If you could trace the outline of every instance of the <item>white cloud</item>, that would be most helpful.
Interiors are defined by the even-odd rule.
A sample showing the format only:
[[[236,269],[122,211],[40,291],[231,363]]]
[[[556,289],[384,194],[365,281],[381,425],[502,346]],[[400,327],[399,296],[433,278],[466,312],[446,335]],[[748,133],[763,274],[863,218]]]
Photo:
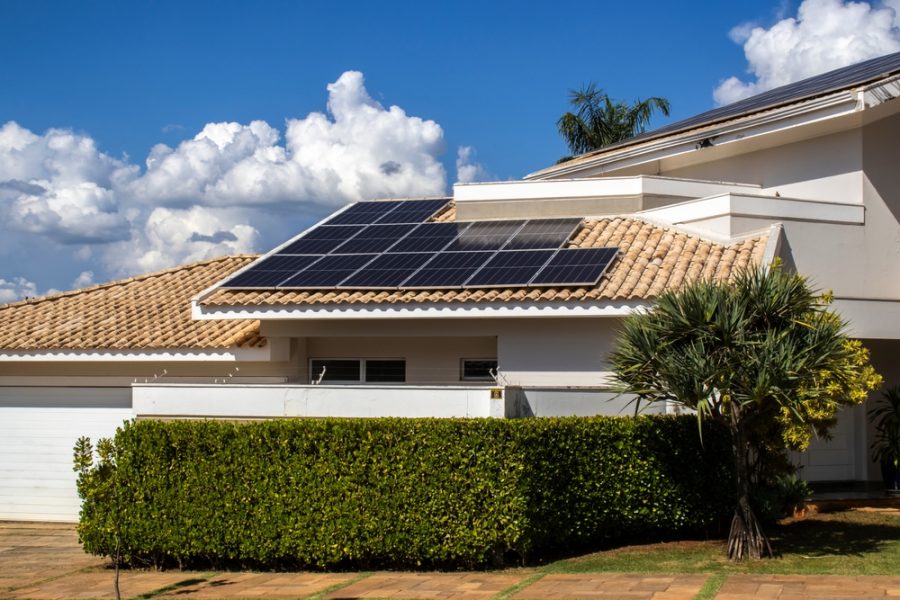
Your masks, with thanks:
[[[485,181],[491,178],[485,168],[479,163],[475,161],[476,152],[474,148],[470,146],[460,146],[458,149],[456,163],[457,177],[457,181],[461,183],[467,183]]]
[[[733,76],[721,82],[714,92],[714,99],[718,105],[728,104],[770,89],[838,68],[890,53],[900,51],[900,31],[897,26],[897,12],[893,9],[900,1],[886,3],[886,8],[876,8],[865,2],[845,2],[841,0],[805,0],[800,4],[796,17],[782,19],[769,28],[740,25],[731,30],[730,36],[737,43],[742,44],[752,79],[745,81]]]
[[[91,138],[65,129],[51,129],[42,135],[37,135],[11,121],[0,127],[0,212],[7,227],[22,232],[41,234],[60,243],[101,243],[128,238],[128,221],[120,211],[114,190],[116,186],[134,176],[136,168],[100,152]]]
[[[209,123],[192,139],[184,141],[174,148],[160,144],[153,148],[147,160],[146,173],[131,184],[128,190],[139,200],[176,206],[196,203],[208,206],[240,206],[274,204],[302,204],[333,208],[351,201],[393,196],[435,195],[444,192],[447,176],[438,158],[444,148],[442,129],[436,122],[408,115],[398,106],[385,108],[368,95],[361,72],[348,71],[328,87],[328,107],[331,117],[315,111],[303,119],[287,119],[283,143],[279,131],[262,121],[254,121],[247,125],[236,123]]]
[[[368,95],[361,72],[347,71],[328,87],[327,111],[287,120],[281,130],[263,121],[207,123],[195,136],[172,145],[156,144],[147,155],[144,168],[101,152],[92,137],[64,128],[35,133],[11,121],[0,127],[0,257],[35,243],[49,256],[58,251],[66,265],[64,282],[82,270],[72,286],[83,287],[98,277],[128,275],[219,255],[257,251],[260,239],[267,248],[285,235],[286,213],[299,231],[303,224],[348,202],[375,198],[443,195],[448,177],[440,160],[445,147],[443,130],[436,122],[412,116],[396,105],[385,107]],[[487,175],[469,147],[462,147],[456,164],[460,180],[481,180]],[[26,279],[9,279],[4,290],[18,289],[14,296],[37,294]],[[179,128],[168,125],[163,133],[174,134]]]
[[[7,303],[22,299],[26,297],[34,297],[38,295],[36,284],[22,277],[14,277],[10,279],[0,278],[0,303]]]
[[[156,270],[186,262],[195,261],[224,255],[253,252],[259,234],[254,227],[247,225],[248,215],[238,209],[223,209],[213,210],[199,205],[187,209],[156,208],[151,212],[142,229],[136,232],[132,240],[109,245],[105,254],[106,264],[117,274],[126,274]]]
[[[94,275],[93,271],[83,271],[74,279],[71,285],[71,289],[79,289],[91,286],[94,284]]]

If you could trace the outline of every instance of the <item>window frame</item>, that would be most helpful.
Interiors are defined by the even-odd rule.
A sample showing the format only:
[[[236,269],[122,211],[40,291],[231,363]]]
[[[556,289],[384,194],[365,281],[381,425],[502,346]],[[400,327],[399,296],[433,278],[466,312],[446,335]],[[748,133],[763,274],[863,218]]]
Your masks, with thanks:
[[[489,382],[494,383],[495,379],[488,375],[484,377],[466,377],[465,372],[466,371],[465,366],[467,362],[490,362],[494,363],[494,367],[495,373],[499,366],[499,362],[496,357],[488,358],[480,358],[468,357],[466,358],[460,358],[460,372],[459,370],[460,381],[469,382]]]
[[[318,377],[318,371],[314,370],[313,365],[313,361],[357,361],[359,365],[360,380],[347,380],[327,381],[323,379],[321,385],[351,385],[355,384],[364,385],[390,385],[403,384],[407,383],[407,375],[406,371],[407,361],[406,357],[309,357],[307,361],[308,365],[309,379],[312,385]],[[402,361],[404,368],[404,376],[403,381],[389,382],[382,381],[372,382],[366,380],[367,376],[366,362],[369,361]]]

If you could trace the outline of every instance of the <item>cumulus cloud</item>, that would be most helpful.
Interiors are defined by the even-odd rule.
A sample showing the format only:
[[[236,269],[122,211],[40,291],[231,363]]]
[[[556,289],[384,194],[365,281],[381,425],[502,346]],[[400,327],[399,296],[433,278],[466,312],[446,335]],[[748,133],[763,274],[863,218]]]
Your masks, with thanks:
[[[281,129],[262,121],[208,123],[192,136],[174,145],[158,144],[151,149],[142,167],[102,152],[90,136],[60,127],[38,134],[11,121],[0,127],[0,256],[34,243],[37,237],[54,242],[62,257],[81,264],[75,269],[71,263],[65,281],[81,270],[72,287],[90,286],[96,276],[129,275],[226,254],[252,252],[265,249],[284,237],[288,214],[298,231],[303,225],[347,203],[366,199],[441,195],[446,192],[447,174],[440,160],[445,148],[443,129],[436,122],[411,115],[398,106],[385,106],[370,97],[362,73],[348,70],[327,87],[327,110],[287,120]],[[461,147],[456,161],[459,181],[477,181],[488,176],[471,147]],[[35,286],[25,278],[4,280],[0,299],[37,294]],[[165,134],[178,133],[180,126],[165,126]],[[40,243],[52,255],[54,244]]]
[[[483,181],[490,179],[489,175],[485,168],[479,163],[475,161],[476,152],[474,148],[470,146],[462,146],[458,148],[456,163],[457,179],[458,183],[469,183]]]
[[[8,279],[0,278],[0,303],[7,303],[22,299],[26,297],[34,297],[38,295],[36,284],[22,277],[15,277]]]
[[[259,231],[246,223],[248,215],[238,209],[223,209],[215,210],[205,207],[195,206],[187,209],[156,208],[151,212],[142,228],[135,232],[131,240],[110,245],[106,251],[105,260],[115,274],[125,274],[155,270],[186,262],[195,261],[228,254],[248,253],[254,251]]]
[[[88,270],[80,273],[73,281],[71,285],[71,289],[78,289],[88,287],[94,285],[94,275],[93,271]]]
[[[721,82],[714,92],[714,99],[718,105],[728,104],[770,89],[838,68],[890,53],[900,51],[900,31],[897,26],[897,13],[890,2],[883,8],[877,8],[865,2],[845,2],[841,0],[804,0],[800,5],[796,16],[780,20],[768,29],[744,24],[735,27],[730,35],[734,42],[743,45],[751,80],[745,81],[733,76]]]
[[[0,214],[9,228],[23,232],[40,234],[60,243],[101,243],[128,238],[129,223],[120,209],[114,188],[136,175],[136,168],[99,151],[93,139],[64,129],[51,129],[39,136],[11,121],[0,127]]]
[[[193,203],[209,206],[237,206],[305,203],[331,209],[352,201],[393,196],[436,195],[445,191],[446,174],[438,158],[444,149],[443,131],[436,122],[409,115],[397,105],[386,108],[371,98],[364,85],[363,74],[349,70],[328,87],[328,115],[315,112],[302,119],[287,119],[283,141],[278,130],[263,121],[254,121],[246,125],[232,122],[207,124],[197,135],[174,148],[161,144],[153,148],[146,162],[146,173],[128,187],[132,195],[141,201],[177,206]]]

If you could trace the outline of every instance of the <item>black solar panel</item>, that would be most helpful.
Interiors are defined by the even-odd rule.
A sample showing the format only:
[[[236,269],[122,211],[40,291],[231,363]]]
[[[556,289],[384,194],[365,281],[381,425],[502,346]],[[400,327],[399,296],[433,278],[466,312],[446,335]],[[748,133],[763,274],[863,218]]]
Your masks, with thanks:
[[[619,248],[578,248],[576,249],[562,249],[558,251],[544,268],[535,276],[530,285],[535,286],[566,285],[595,285],[617,254]]]
[[[577,219],[538,219],[529,221],[517,232],[502,249],[507,250],[548,249],[559,249],[563,243],[568,240],[581,220]]]
[[[371,225],[333,250],[333,254],[350,254],[381,253],[389,248],[415,228],[415,224],[396,224],[394,225]]]
[[[900,72],[900,53],[894,53],[835,70],[770,90],[734,103],[720,107],[634,137],[622,143],[604,148],[603,151],[671,134],[675,132],[692,129],[717,122],[731,119],[841,90],[860,86]]]
[[[422,223],[415,220],[428,218],[447,204],[447,200],[372,202],[358,203],[330,221],[311,230],[224,284],[225,288],[344,289],[429,289],[475,287],[511,287],[531,285],[569,285],[595,282],[615,255],[616,249],[560,250],[579,223],[580,219],[553,219],[486,221],[465,223]]]
[[[322,255],[289,256],[274,255],[266,258],[228,281],[225,287],[243,287],[247,288],[268,287],[274,287],[315,262],[320,259]]]
[[[404,282],[400,287],[407,288],[421,288],[425,289],[454,288],[462,287],[466,280],[494,255],[494,252],[442,252],[437,255],[421,269]]]
[[[370,288],[379,289],[385,289],[396,288],[426,263],[434,257],[434,253],[393,253],[391,254],[382,254],[348,279],[342,282],[341,287],[360,289]]]
[[[427,220],[439,210],[444,207],[449,203],[449,199],[439,199],[436,200],[401,201],[398,208],[382,217],[378,222],[379,224],[398,223],[421,223]]]
[[[365,255],[330,255],[324,257],[305,270],[301,271],[280,284],[280,288],[324,288],[335,287],[377,256],[373,254]]]
[[[365,225],[340,225],[336,226],[324,225],[309,231],[301,238],[296,240],[278,251],[277,254],[326,254],[364,229]]]
[[[468,227],[469,223],[423,223],[418,226],[404,238],[387,250],[391,253],[400,252],[434,252],[442,249]]]
[[[524,220],[516,221],[486,221],[474,222],[466,229],[462,231],[457,239],[452,241],[450,245],[446,247],[446,251],[475,251],[498,250],[503,247],[506,243],[524,224]]]
[[[298,270],[290,270],[264,271],[251,269],[239,274],[226,282],[222,287],[229,288],[243,288],[247,289],[274,288],[284,281],[296,274]]]
[[[387,214],[399,207],[403,203],[398,201],[383,201],[381,202],[359,202],[351,206],[346,210],[327,221],[327,225],[352,224],[370,224],[376,222]]]
[[[497,253],[476,273],[465,283],[466,287],[491,287],[526,286],[540,269],[544,266],[554,253],[554,250],[526,250],[522,251],[501,251]]]

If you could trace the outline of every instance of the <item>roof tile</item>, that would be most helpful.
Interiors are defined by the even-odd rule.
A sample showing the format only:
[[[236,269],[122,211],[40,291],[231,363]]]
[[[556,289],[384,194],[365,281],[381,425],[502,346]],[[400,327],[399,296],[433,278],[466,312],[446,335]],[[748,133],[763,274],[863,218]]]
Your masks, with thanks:
[[[256,256],[234,256],[205,261],[74,291],[0,306],[0,350],[138,350],[187,348],[198,349],[215,349],[237,347],[263,347],[267,341],[259,335],[259,321],[196,321],[191,318],[191,298],[253,260]]]

